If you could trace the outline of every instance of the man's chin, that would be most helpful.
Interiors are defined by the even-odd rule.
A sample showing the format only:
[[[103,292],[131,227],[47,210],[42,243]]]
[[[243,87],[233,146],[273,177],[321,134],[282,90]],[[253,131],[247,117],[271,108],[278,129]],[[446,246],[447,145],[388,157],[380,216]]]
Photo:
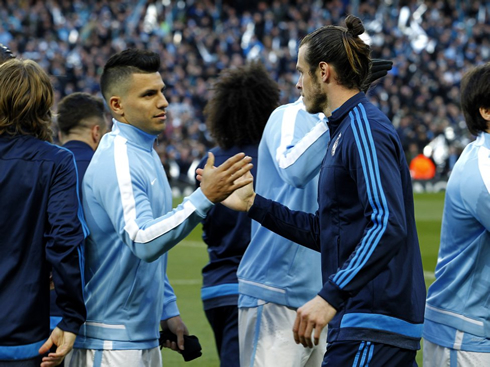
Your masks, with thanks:
[[[316,114],[322,112],[323,112],[322,109],[317,106],[311,106],[305,105],[305,108],[308,113],[312,114]]]

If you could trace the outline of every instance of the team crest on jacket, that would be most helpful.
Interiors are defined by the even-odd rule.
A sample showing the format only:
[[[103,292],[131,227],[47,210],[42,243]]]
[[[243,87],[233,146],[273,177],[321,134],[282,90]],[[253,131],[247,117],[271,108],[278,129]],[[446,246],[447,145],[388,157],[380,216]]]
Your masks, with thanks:
[[[335,141],[331,151],[331,155],[334,156],[335,153],[339,143],[339,139],[341,138],[341,134],[340,132],[336,140]]]

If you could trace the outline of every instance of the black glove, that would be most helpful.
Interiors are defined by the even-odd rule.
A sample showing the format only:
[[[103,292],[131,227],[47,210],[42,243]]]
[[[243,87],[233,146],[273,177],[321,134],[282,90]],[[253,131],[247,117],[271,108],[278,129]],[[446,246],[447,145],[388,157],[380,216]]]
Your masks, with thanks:
[[[184,334],[184,350],[179,352],[183,357],[186,362],[197,358],[201,356],[202,354],[201,350],[201,346],[197,337],[193,335],[189,336]],[[168,330],[160,331],[160,336],[159,340],[160,348],[163,348],[164,343],[168,340],[172,341],[177,343],[177,335],[167,329]]]
[[[362,89],[366,92],[369,88],[372,83],[378,79],[387,75],[388,71],[392,69],[393,61],[389,60],[379,59],[372,59],[371,73],[369,78],[366,82],[366,86]]]

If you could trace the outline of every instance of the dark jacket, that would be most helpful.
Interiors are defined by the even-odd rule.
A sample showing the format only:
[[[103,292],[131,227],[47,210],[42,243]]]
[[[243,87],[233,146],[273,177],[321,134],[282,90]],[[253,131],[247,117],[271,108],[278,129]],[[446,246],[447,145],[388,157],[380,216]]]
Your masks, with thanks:
[[[258,196],[248,215],[266,227],[292,240],[322,253],[323,287],[318,294],[338,311],[329,325],[328,341],[362,340],[382,343],[409,349],[419,349],[425,304],[425,284],[414,215],[413,198],[410,174],[398,135],[389,120],[374,106],[369,102],[362,92],[347,101],[329,117],[331,139],[323,161],[319,179],[319,209],[316,214],[293,212],[281,205]]]
[[[86,316],[82,290],[82,280],[80,268],[83,262],[81,248],[84,238],[84,222],[77,191],[77,176],[73,154],[64,149],[32,137],[23,135],[12,137],[2,134],[0,138],[0,306],[1,313],[0,334],[0,360],[29,358],[37,356],[39,348],[49,336],[49,277],[51,269],[60,307],[63,311],[63,318],[59,325],[62,330],[77,333]]]
[[[203,287],[201,293],[205,310],[212,308],[238,304],[238,289],[237,270],[241,259],[250,241],[251,233],[251,220],[246,213],[237,212],[227,208],[221,204],[216,204],[208,213],[203,222],[203,240],[208,245],[209,263],[202,269],[203,279]],[[253,158],[253,167],[251,173],[255,178],[257,170],[257,146],[250,145],[243,147],[236,147],[226,150],[216,147],[211,150],[215,156],[215,166],[219,166],[229,158],[241,152]],[[207,155],[200,163],[198,168],[203,168],[207,161]]]
[[[94,154],[94,150],[86,143],[81,141],[75,140],[71,140],[64,144],[63,147],[71,151],[74,155],[77,169],[78,185],[78,191],[80,199],[80,204],[82,201],[82,184],[83,178],[90,162]],[[62,313],[58,306],[56,302],[56,292],[52,289],[50,296],[50,304],[51,326],[51,330],[57,325],[60,320]]]

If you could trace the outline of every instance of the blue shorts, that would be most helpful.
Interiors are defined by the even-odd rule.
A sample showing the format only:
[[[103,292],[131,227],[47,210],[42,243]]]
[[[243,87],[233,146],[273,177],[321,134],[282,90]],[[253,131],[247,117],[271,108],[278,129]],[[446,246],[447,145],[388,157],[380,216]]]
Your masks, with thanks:
[[[225,306],[207,309],[205,312],[207,318],[213,330],[221,366],[240,366],[239,357],[238,321],[239,319],[238,312],[238,308],[235,304],[234,306]]]
[[[341,341],[328,344],[326,353],[321,367],[336,367],[340,366],[345,367],[384,367],[417,367],[415,350],[410,350],[383,344],[366,341]]]
[[[42,361],[42,356],[41,356],[33,358],[24,360],[22,360],[0,361],[0,367],[39,367]]]

